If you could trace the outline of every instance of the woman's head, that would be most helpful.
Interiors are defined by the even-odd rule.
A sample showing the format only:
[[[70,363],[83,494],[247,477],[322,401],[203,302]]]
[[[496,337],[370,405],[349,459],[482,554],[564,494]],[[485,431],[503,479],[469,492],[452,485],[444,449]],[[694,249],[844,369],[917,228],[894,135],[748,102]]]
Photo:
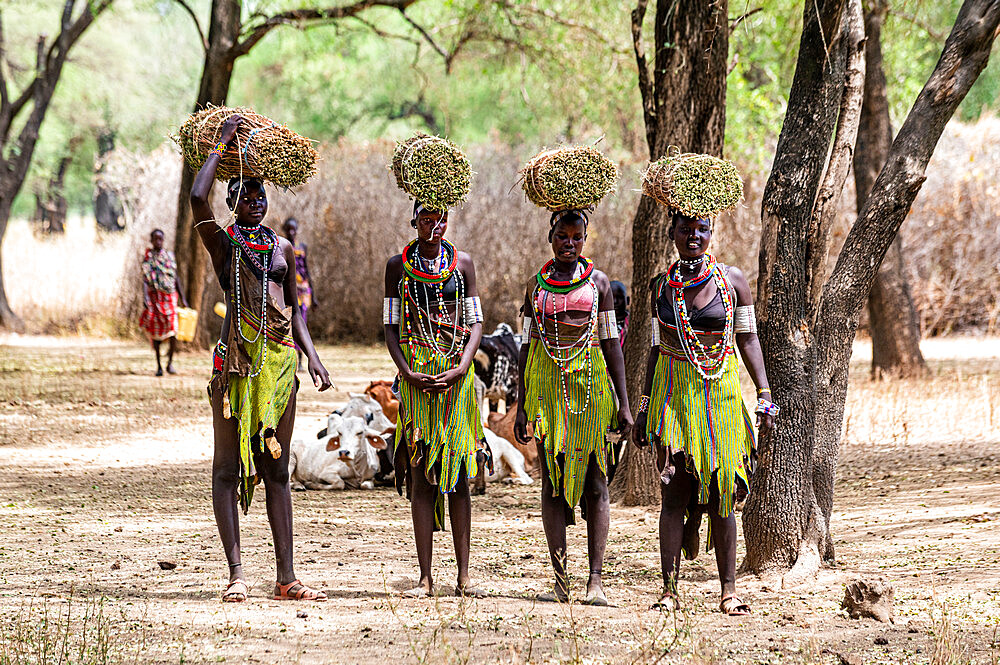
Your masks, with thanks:
[[[427,242],[437,243],[442,240],[447,229],[448,223],[448,212],[429,209],[419,202],[414,202],[413,217],[411,221],[411,226],[416,229],[418,238]]]
[[[268,206],[265,189],[262,181],[256,178],[245,178],[241,179],[237,177],[230,180],[227,187],[227,204],[234,213],[237,222],[242,226],[256,226],[262,222],[267,212]]]
[[[689,260],[698,258],[707,253],[712,236],[713,226],[711,218],[696,218],[675,212],[672,217],[669,236],[674,242],[680,258]]]
[[[557,261],[565,263],[575,263],[582,254],[587,234],[587,227],[590,219],[584,210],[568,210],[554,213],[550,220],[550,229],[548,237],[552,245],[553,256]]]
[[[152,247],[154,250],[158,251],[162,249],[164,245],[165,237],[164,233],[161,229],[157,228],[152,231],[150,235],[150,239]]]
[[[290,242],[294,244],[297,238],[298,224],[297,220],[293,217],[289,217],[283,222],[282,228],[285,236]]]

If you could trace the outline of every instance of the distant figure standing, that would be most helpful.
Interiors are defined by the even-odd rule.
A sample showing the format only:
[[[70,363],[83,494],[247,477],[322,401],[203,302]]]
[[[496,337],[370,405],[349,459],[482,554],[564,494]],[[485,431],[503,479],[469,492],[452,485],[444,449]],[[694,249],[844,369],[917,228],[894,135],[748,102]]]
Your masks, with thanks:
[[[297,242],[298,222],[294,217],[288,217],[283,224],[282,228],[285,238],[289,240],[293,248],[295,259],[296,281],[296,291],[299,308],[304,322],[306,322],[309,309],[318,304],[315,300],[311,287],[311,281],[307,261],[307,244]],[[299,366],[301,368],[302,351],[296,346],[298,354]]]
[[[177,374],[172,362],[176,347],[176,337],[178,325],[177,306],[178,297],[185,308],[189,306],[182,290],[177,273],[177,266],[174,254],[163,247],[165,238],[162,230],[154,229],[151,233],[150,238],[152,247],[146,250],[141,266],[143,281],[144,309],[140,317],[139,324],[148,334],[155,352],[157,368],[155,376],[163,376],[164,372],[161,363],[160,349],[162,341],[169,340],[166,372],[173,374]]]

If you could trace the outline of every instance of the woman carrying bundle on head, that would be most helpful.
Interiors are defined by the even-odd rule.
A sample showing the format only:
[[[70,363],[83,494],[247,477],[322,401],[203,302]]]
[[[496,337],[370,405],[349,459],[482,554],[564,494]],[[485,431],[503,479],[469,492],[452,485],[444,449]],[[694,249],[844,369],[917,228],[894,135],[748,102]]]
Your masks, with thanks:
[[[471,508],[469,480],[475,477],[478,469],[477,451],[487,454],[479,409],[475,399],[473,359],[482,337],[482,311],[477,289],[474,260],[444,238],[448,225],[448,208],[464,199],[469,187],[468,162],[455,145],[437,137],[418,136],[399,145],[394,162],[397,179],[415,200],[411,224],[417,235],[401,253],[388,259],[385,272],[384,326],[387,349],[399,372],[397,380],[400,402],[396,434],[396,485],[401,494],[404,483],[410,503],[420,576],[417,586],[403,593],[410,598],[433,595],[432,561],[433,533],[444,528],[445,500],[447,495],[457,566],[456,595],[482,596],[484,592],[472,586],[469,571]],[[435,155],[455,164],[456,170],[448,170],[435,163]],[[416,172],[426,179],[418,183]]]
[[[589,219],[586,209],[574,208],[552,213],[548,238],[554,255],[528,283],[524,301],[525,316],[523,333],[528,343],[522,345],[519,357],[519,392],[514,434],[520,442],[528,444],[527,423],[533,423],[535,441],[542,466],[542,520],[555,577],[554,591],[540,594],[538,600],[564,602],[570,597],[567,575],[566,526],[575,523],[574,510],[579,503],[587,523],[589,574],[584,603],[603,606],[608,604],[602,585],[602,567],[609,526],[608,477],[615,451],[607,437],[612,428],[627,436],[632,426],[612,291],[608,277],[583,256]],[[576,197],[575,203],[592,205],[615,186],[615,166],[595,151],[579,158],[612,168],[606,182],[569,183],[571,189],[597,186],[590,196]],[[532,195],[545,179],[546,170],[533,160],[525,169],[525,190],[533,201],[543,198]],[[551,183],[545,201],[553,202],[551,190],[567,183]],[[566,172],[577,173],[585,170],[573,167]]]
[[[721,611],[734,617],[748,614],[751,608],[735,594],[736,531],[734,507],[748,497],[756,443],[739,385],[736,346],[758,390],[757,423],[761,433],[772,429],[779,408],[772,403],[755,323],[753,301],[748,281],[738,268],[721,264],[708,251],[715,216],[736,204],[742,196],[742,181],[729,162],[703,155],[676,155],[653,164],[644,176],[644,192],[669,207],[672,216],[669,233],[680,258],[650,284],[653,341],[649,354],[644,389],[636,417],[635,440],[639,446],[653,441],[661,480],[660,553],[664,590],[654,609],[678,609],[677,579],[682,546],[693,559],[698,551],[697,523],[706,505],[710,518],[708,548],[715,547],[722,592]],[[689,190],[675,182],[699,185]]]
[[[301,584],[293,570],[292,512],[288,468],[289,447],[294,419],[297,387],[295,343],[304,351],[313,383],[321,392],[331,386],[329,375],[319,360],[297,304],[293,245],[261,224],[267,211],[267,197],[262,181],[254,177],[234,178],[228,183],[226,200],[236,220],[225,230],[217,225],[208,199],[222,156],[233,146],[243,118],[233,114],[222,125],[220,142],[209,154],[194,181],[190,198],[194,217],[201,240],[211,256],[213,267],[229,303],[220,338],[213,355],[213,374],[209,389],[212,407],[215,443],[212,490],[215,517],[229,565],[230,579],[222,598],[226,602],[246,601],[248,590],[241,564],[238,503],[246,514],[257,482],[263,480],[266,492],[265,500],[275,548],[278,575],[272,594],[275,599],[325,600],[327,595]]]

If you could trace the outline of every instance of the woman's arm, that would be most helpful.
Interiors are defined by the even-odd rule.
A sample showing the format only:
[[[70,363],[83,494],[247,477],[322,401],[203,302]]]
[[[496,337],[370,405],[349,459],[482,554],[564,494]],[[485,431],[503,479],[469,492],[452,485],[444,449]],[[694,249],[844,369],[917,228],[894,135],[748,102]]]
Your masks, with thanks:
[[[228,242],[224,232],[214,222],[214,214],[209,202],[209,197],[221,158],[218,152],[211,152],[196,176],[191,189],[190,200],[195,225],[203,244],[211,256],[216,273],[220,272],[224,264]],[[238,128],[243,120],[241,116],[235,115],[226,120],[222,129],[221,142],[229,146],[234,140]]]
[[[621,346],[616,336],[599,340],[609,374],[618,399],[618,428],[624,436],[628,436],[633,425],[633,419],[630,409],[626,385],[624,360]],[[610,282],[605,273],[601,272],[596,275],[595,279],[599,292],[599,313],[609,311],[614,312],[614,300],[610,286]]]
[[[660,354],[658,345],[653,338],[650,348],[647,361],[646,373],[643,386],[643,396],[648,400],[652,392],[656,366]],[[644,446],[649,443],[647,435],[648,401],[644,405],[640,402],[640,410],[636,415],[633,440],[640,446]],[[650,286],[650,301],[651,322],[654,321],[657,305],[657,295],[655,285],[657,281],[655,277]]]
[[[398,255],[391,258],[387,263],[385,273],[385,299],[394,299],[399,302],[399,310],[396,315],[400,317],[397,323],[391,323],[384,321],[384,330],[387,349],[397,369],[402,380],[425,392],[430,392],[437,384],[435,378],[429,375],[412,371],[408,364],[400,344],[400,336],[401,316],[404,305],[401,301],[401,295],[399,291],[399,285],[402,274],[402,259]]]
[[[314,384],[321,392],[330,388],[332,384],[329,374],[319,359],[299,308],[296,293],[294,266],[294,252],[290,242],[279,237],[278,246],[275,250],[283,253],[286,263],[290,268],[286,272],[282,286],[285,302],[292,307],[292,317],[291,328],[294,341],[307,357],[308,363],[308,370]]]
[[[744,363],[758,391],[758,396],[763,396],[767,401],[771,401],[770,391],[759,340],[755,331],[736,333],[735,339]],[[736,292],[737,300],[736,307],[753,306],[753,300],[749,284],[743,273],[738,268],[730,268],[728,276]],[[763,434],[772,430],[774,426],[774,415],[758,413],[757,418],[758,431]]]
[[[443,392],[459,381],[464,379],[472,363],[482,338],[482,321],[470,325],[470,335],[463,352],[459,365],[434,377],[439,383],[434,392]],[[462,271],[465,282],[465,297],[473,298],[478,296],[475,267],[472,258],[464,252],[460,252],[458,269]],[[456,316],[458,316],[465,306],[465,302],[456,302]]]
[[[518,361],[518,384],[517,411],[514,426],[514,434],[519,443],[526,444],[531,440],[527,433],[527,416],[525,408],[527,385],[526,368],[530,342],[530,326],[524,325],[522,332],[522,342],[519,350]],[[532,319],[533,307],[531,301],[532,286],[529,282],[522,309],[525,321]]]

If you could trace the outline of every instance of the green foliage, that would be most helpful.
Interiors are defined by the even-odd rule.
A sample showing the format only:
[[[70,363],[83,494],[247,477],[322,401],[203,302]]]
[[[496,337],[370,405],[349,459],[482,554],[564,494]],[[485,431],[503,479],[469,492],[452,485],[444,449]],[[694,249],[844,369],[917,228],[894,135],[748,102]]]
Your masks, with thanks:
[[[606,134],[605,151],[619,158],[647,157],[629,25],[632,5],[610,0],[419,0],[406,13],[435,43],[433,47],[398,11],[373,7],[360,17],[312,27],[280,25],[236,63],[229,105],[247,105],[314,139],[364,141],[382,137],[401,139],[419,130],[442,135],[465,145],[493,141],[514,145],[587,142]],[[31,176],[16,210],[28,211],[30,193],[46,184],[73,139],[74,160],[66,180],[70,206],[90,206],[97,131],[112,129],[120,147],[146,152],[162,141],[192,108],[204,57],[191,17],[173,0],[116,0],[110,11],[99,17],[74,50],[45,121]],[[730,19],[749,13],[731,33],[726,153],[744,163],[767,168],[780,127],[795,65],[803,8],[802,0],[729,0]],[[962,0],[893,0],[882,38],[892,117],[897,129],[937,60]],[[25,84],[37,34],[55,32],[62,0],[1,1],[14,90]],[[964,121],[998,110],[1000,64],[989,66],[958,111]],[[244,0],[244,21],[248,26],[277,11],[315,4],[309,0]],[[212,0],[192,0],[190,4],[206,30]],[[652,52],[652,10],[644,30],[647,52]]]

